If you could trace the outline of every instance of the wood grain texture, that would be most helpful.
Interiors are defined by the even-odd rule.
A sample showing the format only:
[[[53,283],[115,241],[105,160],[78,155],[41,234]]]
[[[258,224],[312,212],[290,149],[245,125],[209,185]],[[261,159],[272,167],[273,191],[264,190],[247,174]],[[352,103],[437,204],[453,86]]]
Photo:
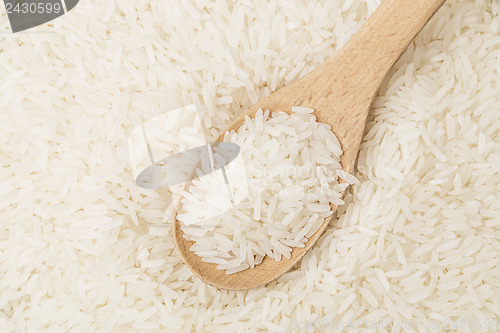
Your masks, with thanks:
[[[258,109],[276,111],[280,110],[290,113],[292,106],[302,106],[314,108],[318,121],[329,124],[340,142],[344,153],[341,158],[341,165],[345,171],[352,172],[371,103],[381,83],[393,65],[414,37],[446,0],[385,0],[356,34],[351,38],[349,42],[330,59],[307,75],[276,92],[254,105],[232,123],[225,131],[221,132],[218,141],[222,140],[225,132],[238,129],[244,121],[245,115],[253,117]],[[304,255],[322,234],[329,222],[330,217],[323,222],[320,229],[308,239],[304,248],[294,248],[290,259],[283,258],[279,263],[266,256],[261,264],[254,268],[230,275],[217,269],[215,264],[205,263],[189,249],[193,243],[184,239],[179,220],[174,222],[174,237],[181,256],[193,273],[205,282],[218,288],[230,290],[243,290],[257,287],[269,283],[292,268]],[[330,205],[335,212],[336,206]]]

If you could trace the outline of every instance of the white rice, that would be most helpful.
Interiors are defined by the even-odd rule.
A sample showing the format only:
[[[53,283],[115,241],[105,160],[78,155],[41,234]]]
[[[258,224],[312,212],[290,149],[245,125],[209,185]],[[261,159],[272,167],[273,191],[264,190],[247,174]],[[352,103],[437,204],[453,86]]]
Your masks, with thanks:
[[[215,177],[204,177],[194,181],[184,194],[182,201],[184,210],[177,217],[181,222],[185,238],[196,243],[190,248],[205,261],[214,263],[220,259],[219,252],[228,260],[216,266],[230,274],[255,267],[255,259],[258,254],[269,253],[270,257],[278,261],[283,257],[290,258],[294,247],[303,247],[307,240],[332,213],[329,203],[339,202],[342,193],[334,191],[335,186],[339,186],[337,174],[350,183],[358,182],[355,177],[340,169],[339,161],[342,150],[339,142],[328,125],[316,122],[316,117],[312,115],[313,109],[302,107],[292,107],[293,114],[289,115],[282,111],[270,113],[259,109],[253,119],[247,118],[237,132],[233,131],[226,133],[224,141],[240,144],[243,165],[248,181],[239,183],[248,194],[241,202],[235,203],[231,209],[221,211],[220,216],[214,216],[212,196],[220,185],[220,181]],[[199,251],[200,244],[211,244],[209,251]],[[227,179],[233,179],[231,172],[234,168],[227,166]],[[234,192],[242,192],[237,183],[233,188]],[[334,143],[332,149],[328,149],[328,142]],[[298,133],[305,133],[310,135],[299,137]],[[275,158],[277,154],[281,156],[279,160]]]
[[[431,332],[462,331],[466,332],[497,331],[500,314],[499,221],[500,212],[500,3],[496,0],[448,0],[405,52],[390,73],[374,101],[359,154],[355,176],[360,180],[346,195],[335,220],[296,268],[267,286],[244,292],[227,292],[211,288],[192,275],[176,251],[172,235],[172,204],[162,191],[144,190],[135,185],[127,151],[127,135],[140,123],[178,107],[193,104],[203,107],[203,121],[212,136],[226,127],[232,118],[265,96],[320,65],[345,43],[379,4],[380,0],[208,1],[107,1],[81,0],[72,12],[31,31],[11,35],[5,11],[0,11],[0,331],[4,332],[279,332],[305,332],[326,322],[325,332],[340,331],[340,325],[361,324],[348,332],[384,331]]]

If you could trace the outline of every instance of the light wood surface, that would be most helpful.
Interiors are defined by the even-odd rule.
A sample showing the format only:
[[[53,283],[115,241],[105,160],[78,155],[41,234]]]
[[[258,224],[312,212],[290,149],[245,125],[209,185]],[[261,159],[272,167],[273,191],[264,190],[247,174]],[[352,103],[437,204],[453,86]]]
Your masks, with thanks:
[[[342,168],[348,172],[352,172],[363,133],[368,112],[372,101],[381,83],[393,65],[414,37],[446,0],[385,0],[369,19],[347,44],[330,59],[307,75],[297,80],[254,105],[232,123],[219,137],[219,142],[227,130],[236,130],[243,124],[245,115],[253,117],[258,109],[290,112],[292,106],[302,106],[314,108],[318,121],[329,124],[341,143],[344,153],[341,159]],[[195,275],[208,284],[222,289],[233,290],[243,290],[257,287],[269,283],[291,269],[314,244],[324,231],[330,220],[329,217],[314,235],[310,237],[303,248],[294,248],[290,259],[283,258],[279,263],[266,256],[261,264],[254,268],[230,275],[217,269],[215,264],[205,263],[189,249],[193,243],[184,239],[179,220],[174,222],[174,237],[182,258]],[[337,208],[332,204],[332,211]]]

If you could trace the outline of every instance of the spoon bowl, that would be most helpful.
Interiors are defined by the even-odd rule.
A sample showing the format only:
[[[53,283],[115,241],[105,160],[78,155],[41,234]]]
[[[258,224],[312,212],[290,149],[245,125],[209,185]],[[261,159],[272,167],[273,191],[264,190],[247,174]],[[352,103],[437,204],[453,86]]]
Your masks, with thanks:
[[[221,142],[226,132],[238,129],[244,122],[245,116],[253,118],[258,109],[291,113],[292,106],[301,106],[313,108],[317,121],[328,124],[340,142],[343,152],[340,163],[344,171],[352,173],[370,106],[384,78],[411,41],[446,0],[385,0],[356,34],[330,59],[310,73],[279,90],[251,107],[234,121],[227,129],[220,133],[216,141]],[[320,228],[308,239],[303,248],[294,248],[289,259],[283,258],[278,262],[266,255],[260,265],[229,275],[216,268],[216,264],[203,262],[190,248],[195,242],[186,240],[178,220],[174,221],[174,236],[177,247],[184,261],[195,275],[208,284],[225,290],[243,290],[262,286],[274,280],[291,269],[315,243],[325,230],[332,217],[328,217],[323,222]],[[335,211],[337,207],[331,203],[331,210]],[[180,198],[176,208],[181,210]]]

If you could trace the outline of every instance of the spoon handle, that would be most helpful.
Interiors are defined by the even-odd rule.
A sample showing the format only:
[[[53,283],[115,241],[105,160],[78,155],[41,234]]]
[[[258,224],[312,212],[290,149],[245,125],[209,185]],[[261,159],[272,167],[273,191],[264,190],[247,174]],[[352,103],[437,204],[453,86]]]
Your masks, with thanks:
[[[352,38],[333,58],[326,62],[325,66],[333,65],[338,67],[338,61],[342,59],[347,66],[342,69],[345,76],[345,83],[350,86],[350,95],[357,98],[367,94],[370,99],[375,95],[380,85],[391,68],[405,50],[414,37],[418,34],[434,14],[446,0],[384,0],[379,7],[356,34]],[[356,91],[356,87],[360,87],[364,91]]]
[[[341,50],[324,64],[325,67],[332,66],[338,66],[339,61],[346,65],[342,69],[344,84],[349,90],[349,95],[353,98],[373,98],[383,80],[391,68],[408,46],[408,45],[446,0],[385,0],[361,28]],[[360,87],[363,91],[356,91],[356,87]],[[323,70],[329,71],[324,67]]]
[[[384,0],[380,6],[353,37],[331,58],[312,72],[283,89],[279,94],[284,97],[287,95],[291,105],[298,105],[313,106],[317,111],[318,121],[330,124],[342,144],[344,152],[342,163],[344,170],[348,171],[352,170],[370,106],[382,82],[394,64],[405,50],[410,42],[420,31],[446,0]]]

